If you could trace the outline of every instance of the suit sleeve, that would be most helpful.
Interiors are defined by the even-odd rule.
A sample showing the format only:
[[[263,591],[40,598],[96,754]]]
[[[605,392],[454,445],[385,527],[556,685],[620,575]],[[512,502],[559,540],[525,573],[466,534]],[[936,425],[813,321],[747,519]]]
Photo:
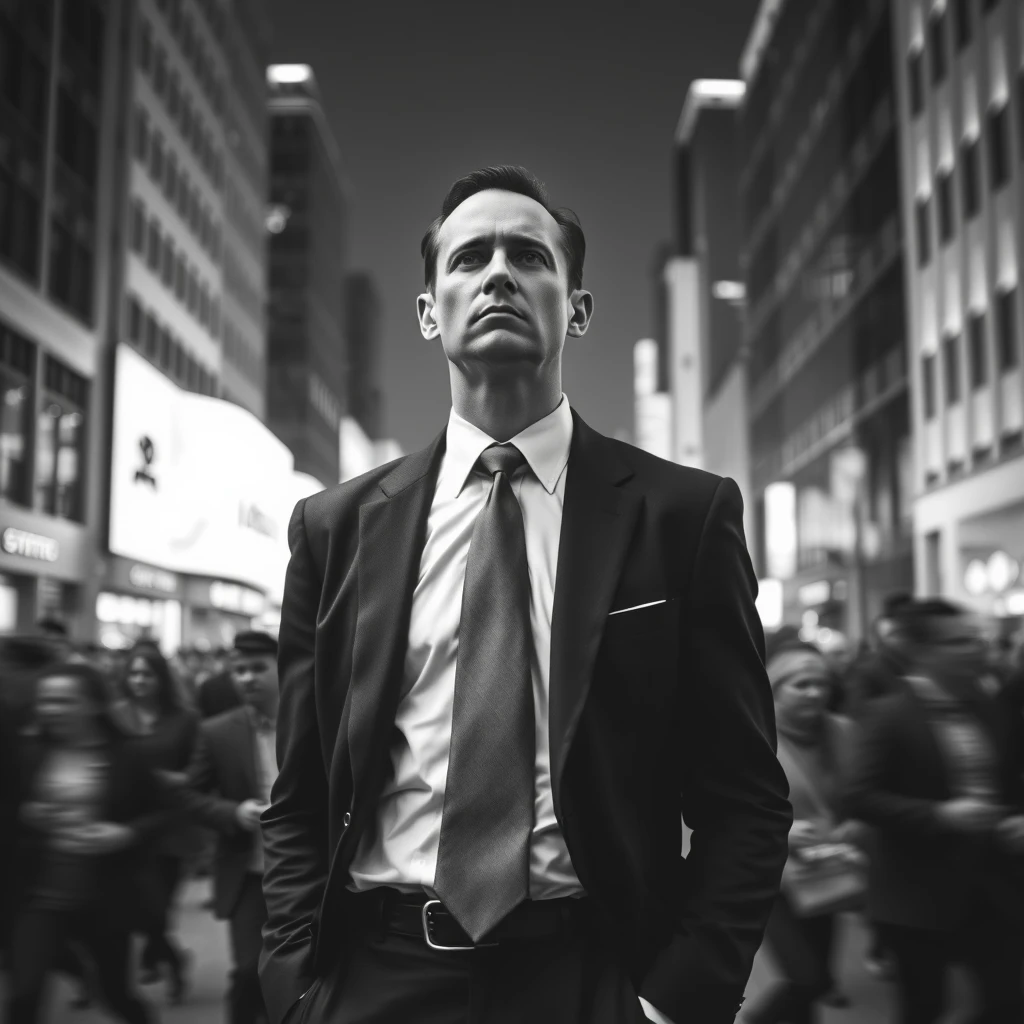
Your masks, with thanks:
[[[705,1024],[734,1021],[778,891],[787,855],[792,814],[786,777],[778,759],[773,697],[764,668],[764,633],[755,605],[756,581],[745,544],[742,525],[742,498],[732,479],[720,481],[703,524],[687,601],[682,602],[678,765],[682,816],[692,832],[689,854],[682,865],[677,932],[659,953],[640,986],[640,995],[674,1021],[698,1020]]]
[[[311,552],[304,522],[305,498],[294,510],[288,532],[291,555],[286,573],[279,636],[280,704],[277,729],[278,777],[273,787],[270,806],[261,816],[265,859],[264,890],[268,915],[260,964],[260,975],[271,1024],[278,1024],[314,980],[313,949],[315,921],[329,874],[328,839],[328,784],[321,755],[314,687],[315,627],[322,586]]]

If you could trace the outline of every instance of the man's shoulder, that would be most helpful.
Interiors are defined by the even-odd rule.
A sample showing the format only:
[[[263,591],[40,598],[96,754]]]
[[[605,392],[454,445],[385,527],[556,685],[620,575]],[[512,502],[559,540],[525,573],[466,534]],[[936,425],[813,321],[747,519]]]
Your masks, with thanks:
[[[246,724],[248,713],[247,708],[243,705],[222,712],[202,721],[199,727],[201,731],[208,740],[215,744],[226,742],[233,734],[239,724]]]

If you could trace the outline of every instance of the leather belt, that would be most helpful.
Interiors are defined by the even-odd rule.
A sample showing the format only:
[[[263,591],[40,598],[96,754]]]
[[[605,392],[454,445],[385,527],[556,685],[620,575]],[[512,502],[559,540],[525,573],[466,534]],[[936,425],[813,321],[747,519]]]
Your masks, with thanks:
[[[474,943],[440,901],[423,894],[406,893],[385,889],[380,896],[380,924],[385,932],[420,938],[432,949],[447,952],[493,947],[504,943],[553,938],[566,933],[589,911],[589,899],[569,897],[546,900],[528,900],[518,905],[480,943]]]

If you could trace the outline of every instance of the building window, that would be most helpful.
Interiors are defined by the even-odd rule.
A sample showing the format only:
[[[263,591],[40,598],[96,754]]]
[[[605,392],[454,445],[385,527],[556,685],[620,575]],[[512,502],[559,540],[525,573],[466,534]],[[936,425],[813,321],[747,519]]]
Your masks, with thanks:
[[[953,235],[953,202],[952,171],[945,171],[937,177],[937,191],[940,237],[943,244],[948,243]]]
[[[935,355],[925,355],[922,360],[922,373],[924,414],[925,420],[932,420],[935,416],[936,410],[935,381]]]
[[[946,405],[954,405],[961,400],[960,361],[959,353],[960,339],[958,335],[953,335],[945,338],[943,346],[945,377]]]
[[[166,198],[172,203],[176,194],[179,174],[177,164],[177,159],[173,151],[169,151],[167,155],[163,185]]]
[[[141,344],[143,328],[143,314],[141,306],[135,295],[129,294],[127,298],[127,334],[130,342],[137,347]]]
[[[179,77],[176,71],[171,71],[168,83],[167,108],[169,114],[172,120],[177,121],[181,97],[181,89]]]
[[[140,25],[139,48],[139,65],[143,72],[148,74],[152,68],[153,54],[153,44],[151,31],[148,22],[142,18]]]
[[[31,436],[32,392],[31,382],[36,358],[34,344],[0,325],[0,393],[2,400],[0,407],[0,498],[22,505],[27,504],[27,454]]]
[[[161,279],[164,285],[169,289],[173,288],[174,279],[175,257],[175,244],[169,236],[165,236],[161,264]]]
[[[998,355],[1000,372],[1007,372],[1018,365],[1016,301],[1017,290],[1014,288],[996,295],[996,310],[998,330]]]
[[[911,114],[916,117],[923,111],[924,103],[923,60],[922,51],[916,51],[908,57],[908,80]]]
[[[150,152],[150,161],[149,166],[151,179],[159,185],[163,179],[164,156],[164,146],[162,136],[155,130],[152,136]]]
[[[988,381],[988,375],[985,318],[984,313],[975,313],[970,316],[969,325],[970,355],[970,366],[971,384],[973,389],[978,389],[985,386]]]
[[[85,421],[88,393],[88,382],[51,356],[44,358],[44,387],[41,397],[41,408],[37,423],[36,440],[35,509],[60,517],[80,521],[82,514]]]
[[[155,272],[159,271],[162,243],[160,228],[155,217],[149,221],[146,261],[148,268]]]
[[[991,189],[996,190],[1006,184],[1009,176],[1009,164],[1006,105],[1000,108],[989,112],[987,125]]]
[[[160,46],[155,47],[155,54],[153,76],[153,87],[158,96],[162,99],[165,91],[168,71],[167,64],[166,55],[164,51]]]
[[[160,368],[166,373],[170,372],[171,364],[171,353],[172,339],[169,330],[165,327],[161,327],[159,331],[159,351],[158,358]]]
[[[131,236],[131,249],[139,255],[144,255],[146,238],[146,215],[144,205],[136,198],[132,203]]]
[[[957,49],[962,49],[970,44],[973,34],[973,27],[971,17],[971,0],[955,0],[953,7]]]
[[[175,278],[174,287],[176,298],[180,301],[184,303],[187,291],[187,280],[186,267],[184,257],[179,254],[176,260],[175,267]]]
[[[159,328],[156,320],[151,312],[147,311],[144,316],[145,346],[145,353],[148,358],[155,360],[157,356],[159,344]]]
[[[136,111],[135,122],[135,155],[137,160],[143,164],[147,161],[149,149],[150,132],[148,114],[139,107]]]
[[[980,153],[978,141],[976,139],[960,146],[962,198],[965,218],[970,219],[978,214],[980,207]]]
[[[929,217],[930,200],[927,198],[917,200],[915,206],[918,255],[919,266],[924,267],[931,261],[931,243]]]
[[[932,78],[933,85],[937,85],[945,79],[947,72],[948,65],[946,47],[945,16],[944,12],[931,18],[929,22],[929,43]]]

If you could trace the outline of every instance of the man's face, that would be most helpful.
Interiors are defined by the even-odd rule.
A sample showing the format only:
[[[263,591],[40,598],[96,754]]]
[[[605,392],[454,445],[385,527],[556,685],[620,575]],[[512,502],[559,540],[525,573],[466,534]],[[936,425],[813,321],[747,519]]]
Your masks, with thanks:
[[[491,189],[473,195],[456,208],[440,228],[434,290],[421,295],[418,301],[421,331],[426,339],[440,337],[447,357],[471,379],[504,367],[521,374],[524,365],[536,368],[559,365],[566,333],[579,337],[586,329],[593,301],[582,289],[569,292],[567,260],[561,246],[561,228],[541,204],[521,194]]]
[[[278,698],[278,675],[276,658],[269,654],[263,655],[255,655],[238,653],[231,666],[232,679],[244,702],[269,717],[276,717]]]

